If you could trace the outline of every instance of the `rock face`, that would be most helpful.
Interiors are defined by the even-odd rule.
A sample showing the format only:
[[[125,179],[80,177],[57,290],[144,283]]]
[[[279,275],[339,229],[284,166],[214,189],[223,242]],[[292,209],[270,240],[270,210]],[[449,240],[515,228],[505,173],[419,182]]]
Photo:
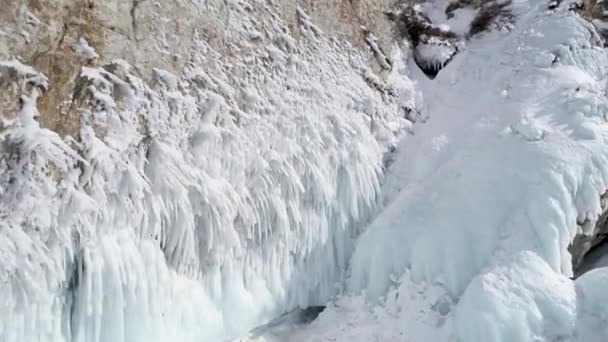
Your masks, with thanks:
[[[190,60],[196,39],[203,40],[227,61],[239,54],[248,53],[260,47],[257,43],[266,33],[251,29],[257,23],[241,21],[238,7],[251,14],[255,21],[266,24],[272,15],[279,15],[287,24],[294,38],[298,38],[296,7],[309,13],[317,26],[339,39],[347,41],[363,53],[367,49],[363,27],[378,36],[378,45],[386,52],[390,49],[390,22],[380,14],[390,6],[390,1],[351,0],[347,1],[278,1],[274,4],[266,1],[181,0],[164,3],[146,0],[112,1],[74,0],[0,0],[3,10],[0,14],[0,60],[16,56],[49,78],[49,92],[38,101],[42,125],[64,135],[78,135],[78,116],[67,102],[72,96],[81,67],[85,65],[103,65],[114,59],[123,59],[133,66],[135,73],[146,81],[151,81],[153,68],[160,68],[180,76]],[[77,47],[79,39],[84,39],[100,57],[92,61],[78,54]],[[249,41],[245,43],[231,33],[230,28],[249,32]],[[1,106],[8,113],[12,107],[6,99]],[[379,71],[379,66],[372,61],[371,53],[367,53],[373,68]],[[241,75],[227,73],[231,78],[238,79]],[[273,14],[263,8],[274,7]],[[14,99],[19,96],[3,95]]]
[[[601,201],[602,214],[595,220],[584,219],[582,222],[578,222],[578,233],[571,245],[569,249],[572,255],[575,276],[577,276],[579,270],[583,265],[586,256],[592,249],[605,241],[608,234],[608,198],[606,194],[601,197]]]

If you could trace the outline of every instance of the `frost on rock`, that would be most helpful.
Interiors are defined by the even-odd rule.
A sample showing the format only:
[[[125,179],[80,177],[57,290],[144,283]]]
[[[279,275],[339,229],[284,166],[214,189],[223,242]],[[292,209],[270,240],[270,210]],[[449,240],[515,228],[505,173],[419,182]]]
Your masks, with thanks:
[[[434,23],[429,16],[430,12],[427,7],[434,7],[442,4],[447,5],[442,1],[437,4],[429,2],[423,2],[422,5],[416,5],[412,6],[408,1],[403,1],[397,8],[396,12],[388,12],[389,19],[395,22],[399,34],[412,45],[414,52],[414,60],[421,70],[430,78],[434,78],[443,67],[447,65],[458,52],[461,38],[456,33],[451,31],[449,25]],[[433,18],[439,21],[442,18]]]
[[[381,68],[387,70],[391,70],[392,66],[391,60],[387,57],[378,44],[378,39],[368,30],[364,27],[362,27],[363,34],[365,35],[365,41],[367,45],[372,52]]]
[[[94,48],[90,46],[88,42],[82,37],[80,37],[76,43],[75,48],[77,55],[82,58],[86,60],[92,60],[99,57]]]
[[[230,64],[198,34],[183,76],[156,68],[148,84],[136,75],[126,61],[115,60],[98,67],[84,66],[76,80],[71,105],[81,114],[78,139],[64,138],[37,124],[36,98],[46,87],[43,76],[17,61],[0,62],[2,77],[9,73],[25,83],[17,85],[27,95],[13,113],[7,110],[0,134],[0,288],[4,300],[0,302],[0,335],[2,342],[59,342],[216,341],[235,336],[298,306],[323,304],[338,292],[357,234],[373,212],[380,187],[384,153],[394,146],[407,123],[396,99],[367,85],[368,71],[362,57],[346,43],[325,37],[302,10],[298,10],[301,39],[296,40],[275,13],[271,22],[259,24],[250,17],[246,2],[232,1],[230,10],[239,12],[228,25],[227,36],[239,42],[241,51]],[[82,40],[76,47],[85,59],[93,58],[97,54]],[[30,92],[29,79],[41,85]],[[251,40],[254,29],[265,33]]]
[[[425,73],[433,77],[445,66],[449,63],[452,58],[456,55],[457,49],[453,42],[435,37],[430,37],[420,42],[416,47],[414,57],[417,63]]]
[[[517,20],[512,29],[473,36],[456,56],[447,40],[426,46],[434,37],[413,36],[418,52],[398,51],[392,54],[390,85],[374,74],[352,46],[327,37],[301,8],[296,9],[297,40],[270,5],[255,8],[246,1],[227,1],[226,35],[238,53],[230,54],[210,47],[203,32],[196,32],[186,67],[180,76],[156,67],[147,82],[123,59],[81,68],[69,103],[81,115],[77,138],[62,137],[38,124],[37,100],[49,86],[44,76],[16,59],[0,62],[1,85],[20,97],[3,109],[0,136],[0,246],[0,335],[2,342],[64,342],[223,341],[299,307],[323,305],[344,290],[310,325],[286,332],[270,326],[270,334],[289,341],[448,341],[471,342],[538,341],[606,341],[607,313],[602,285],[606,280],[606,269],[591,270],[573,282],[570,246],[577,235],[590,233],[605,209],[600,197],[608,188],[607,112],[608,55],[593,26],[565,8],[547,11],[547,3],[514,0],[509,10]],[[413,66],[418,53],[444,68],[432,81]],[[413,124],[404,118],[419,119],[413,133],[398,143],[402,131]],[[269,11],[271,20],[260,24],[253,16],[254,11]],[[368,46],[388,64],[369,35]],[[163,37],[159,53],[168,53],[168,41]],[[258,330],[254,340],[272,341]],[[442,28],[420,24],[441,36]]]

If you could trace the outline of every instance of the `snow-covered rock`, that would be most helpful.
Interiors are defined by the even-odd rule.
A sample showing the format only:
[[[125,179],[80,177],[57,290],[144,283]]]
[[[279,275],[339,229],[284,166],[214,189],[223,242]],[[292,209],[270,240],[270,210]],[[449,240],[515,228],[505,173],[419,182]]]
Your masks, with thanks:
[[[99,57],[94,48],[90,46],[88,42],[83,38],[79,38],[75,46],[76,53],[82,58],[88,61],[92,60]]]
[[[82,7],[85,2],[53,1],[32,10],[40,20],[27,19],[36,27],[47,26],[46,30],[31,30],[29,46],[14,36],[16,18],[8,15],[28,8],[24,1],[11,2],[0,15],[2,26],[8,33],[0,45],[10,47],[18,59],[0,53],[1,120],[0,127],[0,227],[0,341],[62,342],[219,341],[234,337],[299,306],[323,304],[339,292],[355,238],[374,210],[383,172],[384,153],[394,147],[409,123],[404,117],[404,104],[413,102],[393,96],[365,42],[352,39],[360,28],[357,23],[348,38],[337,37],[345,22],[324,25],[319,15],[309,15],[304,6],[296,10],[295,2],[237,1],[178,1],[167,3],[110,1]],[[61,38],[44,36],[65,19]],[[406,82],[401,82],[399,94],[408,94]],[[67,11],[66,18],[57,15],[55,6]],[[74,14],[85,26],[67,20]],[[374,42],[379,48],[383,43],[380,33]]]
[[[548,341],[606,341],[606,299],[602,287],[607,269],[592,270],[573,281],[571,246],[577,237],[598,234],[595,228],[606,209],[600,198],[608,188],[608,55],[594,27],[565,5],[548,10],[548,4],[530,0],[511,1],[508,12],[516,19],[511,28],[472,36],[456,50],[452,35],[409,36],[416,51],[399,41],[387,59],[387,31],[377,31],[362,12],[379,4],[373,1],[325,2],[326,8],[295,2],[238,1],[108,2],[91,4],[64,0],[41,6],[14,0],[1,14],[0,61],[0,274],[0,342],[62,342],[225,341],[262,324],[246,341],[454,341],[465,342]],[[422,57],[444,67],[433,81],[424,75],[414,62]],[[298,307],[328,306],[309,326],[298,314]],[[446,33],[452,19],[436,17],[422,26]],[[449,3],[438,0],[426,8],[413,8],[422,16]],[[64,15],[85,17],[87,21],[63,22]],[[286,312],[295,312],[273,323],[263,325]],[[471,13],[460,13],[462,22],[471,21]]]

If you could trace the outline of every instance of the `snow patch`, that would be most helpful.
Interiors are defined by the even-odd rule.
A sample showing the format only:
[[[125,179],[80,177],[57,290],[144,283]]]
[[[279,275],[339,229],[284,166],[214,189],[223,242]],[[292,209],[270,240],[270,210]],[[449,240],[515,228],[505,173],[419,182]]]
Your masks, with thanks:
[[[99,56],[96,52],[94,48],[90,46],[88,42],[82,37],[80,37],[77,41],[75,45],[75,49],[78,56],[86,60],[92,60],[98,58]]]

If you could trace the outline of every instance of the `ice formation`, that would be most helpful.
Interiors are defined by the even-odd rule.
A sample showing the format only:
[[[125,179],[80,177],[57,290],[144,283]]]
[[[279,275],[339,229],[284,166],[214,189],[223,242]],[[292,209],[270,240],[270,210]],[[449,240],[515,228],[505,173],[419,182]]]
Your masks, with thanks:
[[[548,341],[598,342],[608,340],[608,298],[603,286],[608,279],[608,268],[592,269],[574,281],[569,246],[577,234],[587,234],[604,209],[599,198],[608,188],[608,87],[608,54],[593,25],[569,10],[568,1],[551,11],[544,2],[519,0],[510,5],[516,21],[510,31],[492,32],[471,38],[456,56],[452,50],[421,49],[429,60],[451,60],[432,81],[422,74],[407,46],[396,47],[388,60],[371,34],[366,41],[383,68],[392,70],[387,86],[349,45],[327,37],[302,9],[297,9],[298,41],[276,14],[262,25],[252,17],[246,1],[227,1],[238,20],[228,22],[227,33],[239,36],[245,52],[230,65],[200,36],[183,76],[155,68],[148,84],[122,59],[100,66],[83,66],[71,104],[82,113],[78,139],[62,136],[39,125],[36,99],[51,86],[44,75],[17,59],[0,61],[0,77],[16,77],[24,93],[18,112],[6,114],[0,125],[0,327],[0,342],[53,342],[226,341],[297,307],[328,305],[309,326],[288,315],[283,324],[266,326],[244,341],[444,341],[467,342]],[[82,40],[76,47],[86,60],[98,55]],[[418,121],[412,134],[400,139],[411,124],[405,117]]]
[[[413,127],[414,133],[404,138],[397,149],[381,191],[382,208],[357,241],[347,281],[347,291],[309,326],[291,331],[289,341],[447,341],[470,342],[543,341],[607,341],[608,314],[603,287],[608,272],[606,268],[594,269],[572,281],[572,259],[568,248],[576,234],[588,234],[605,208],[599,200],[608,188],[607,113],[608,54],[593,26],[569,8],[567,1],[553,11],[540,1],[514,1],[510,8],[517,19],[511,31],[487,33],[469,40],[461,52],[431,81],[407,58],[407,66],[393,69],[407,72],[424,96],[424,115],[430,119]],[[266,337],[254,341],[282,341],[270,330]],[[398,53],[392,58],[397,66],[405,60]],[[605,265],[601,257],[592,268]]]
[[[446,65],[450,62],[457,52],[457,48],[455,44],[447,40],[436,37],[429,37],[426,41],[419,43],[416,47],[414,57],[420,67],[433,77]]]
[[[81,112],[79,139],[64,138],[38,124],[36,99],[47,87],[45,76],[16,59],[0,63],[3,77],[18,77],[25,95],[19,113],[7,113],[0,139],[0,294],[0,341],[5,342],[58,342],[219,341],[236,336],[300,305],[323,304],[338,292],[359,229],[373,210],[380,184],[384,153],[394,145],[408,122],[394,97],[371,87],[366,79],[372,74],[361,56],[345,43],[325,36],[302,10],[298,10],[301,37],[297,41],[275,13],[273,22],[257,23],[248,11],[246,2],[231,2],[231,9],[240,20],[229,23],[230,34],[241,35],[242,44],[251,44],[252,54],[245,53],[229,66],[202,38],[194,42],[196,50],[183,77],[155,68],[151,85],[143,81],[123,59],[101,66],[84,66],[76,82],[76,93],[69,103]],[[75,47],[86,60],[97,56],[83,39]],[[240,75],[237,85],[227,75]]]

